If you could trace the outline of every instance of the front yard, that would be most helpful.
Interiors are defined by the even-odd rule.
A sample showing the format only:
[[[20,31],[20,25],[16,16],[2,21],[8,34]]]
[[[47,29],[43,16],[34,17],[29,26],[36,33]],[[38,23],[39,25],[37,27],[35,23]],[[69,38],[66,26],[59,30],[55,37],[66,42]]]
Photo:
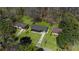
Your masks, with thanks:
[[[19,39],[25,36],[27,36],[31,37],[32,43],[36,44],[41,36],[42,35],[38,33],[34,33],[30,31],[25,31],[24,33],[23,31],[19,37]]]
[[[47,48],[51,50],[56,50],[57,48],[56,41],[56,37],[52,34],[51,33],[50,29],[49,31],[45,36],[43,41],[41,45],[43,48]]]
[[[37,23],[34,24],[42,26],[48,26],[49,30],[48,28],[48,33],[46,33],[41,44],[41,47],[50,49],[51,50],[55,51],[57,49],[56,40],[56,36],[54,36],[51,32],[52,28],[57,27],[58,27],[58,24],[51,25],[48,23],[44,21]],[[32,32],[31,29],[31,27],[27,30],[27,29],[19,35],[19,39],[25,36],[27,36],[31,37],[32,41],[32,43],[37,44],[37,43],[39,40],[41,36],[41,34]],[[31,26],[32,25],[33,23],[32,22],[30,18],[24,16],[22,19],[23,23],[28,24]],[[18,29],[17,32],[19,32]],[[28,20],[29,18],[30,20]],[[19,40],[18,39],[18,41],[19,41]]]

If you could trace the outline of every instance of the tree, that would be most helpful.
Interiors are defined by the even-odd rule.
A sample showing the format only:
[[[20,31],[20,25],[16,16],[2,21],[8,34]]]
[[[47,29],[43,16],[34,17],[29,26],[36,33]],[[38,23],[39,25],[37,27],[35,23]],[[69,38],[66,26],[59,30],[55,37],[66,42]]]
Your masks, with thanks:
[[[63,20],[62,21],[59,25],[59,27],[63,29],[62,33],[60,33],[60,34],[57,38],[57,42],[58,46],[62,49],[71,50],[69,49],[73,47],[71,46],[73,46],[78,43],[79,43],[79,23],[75,17],[74,15],[73,17],[73,15],[69,13],[65,13],[65,15],[64,13],[62,18]]]
[[[15,32],[15,28],[14,28],[12,23],[11,20],[7,19],[4,19],[0,20],[0,35],[2,35],[2,39],[4,43],[5,42],[6,43],[8,39],[9,38],[13,36],[11,35]]]

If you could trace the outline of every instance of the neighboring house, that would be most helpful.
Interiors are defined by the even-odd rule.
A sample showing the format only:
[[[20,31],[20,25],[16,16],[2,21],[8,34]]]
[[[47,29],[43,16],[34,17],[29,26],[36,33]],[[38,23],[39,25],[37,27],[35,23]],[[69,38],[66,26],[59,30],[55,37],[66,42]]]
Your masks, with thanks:
[[[48,20],[47,22],[51,24],[56,24],[56,21],[54,20]]]
[[[48,31],[48,27],[45,26],[33,25],[31,28],[32,31],[41,32],[45,32],[43,31],[47,32]]]
[[[52,31],[55,36],[58,36],[62,31],[62,29],[58,28],[53,28]]]
[[[25,24],[16,22],[14,25],[14,27],[21,29],[25,29],[26,27],[26,25]]]

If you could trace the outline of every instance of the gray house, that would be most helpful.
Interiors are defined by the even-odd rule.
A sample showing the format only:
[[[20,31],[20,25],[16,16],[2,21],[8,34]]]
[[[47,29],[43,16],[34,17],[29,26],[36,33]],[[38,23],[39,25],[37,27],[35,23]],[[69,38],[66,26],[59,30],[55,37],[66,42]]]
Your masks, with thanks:
[[[45,31],[46,33],[48,31],[48,27],[45,26],[33,25],[31,28],[32,31],[41,32]]]

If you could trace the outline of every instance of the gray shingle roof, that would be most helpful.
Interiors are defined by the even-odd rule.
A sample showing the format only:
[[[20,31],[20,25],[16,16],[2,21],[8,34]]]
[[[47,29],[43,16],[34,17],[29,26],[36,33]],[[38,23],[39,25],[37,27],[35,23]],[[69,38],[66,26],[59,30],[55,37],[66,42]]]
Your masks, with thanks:
[[[31,28],[32,31],[43,32],[43,31],[47,32],[48,28],[48,27],[45,26],[33,25]]]
[[[62,29],[58,28],[54,28],[51,30],[55,33],[58,33],[62,32]]]
[[[25,28],[26,25],[22,23],[17,22],[13,25],[15,26],[23,28]]]

